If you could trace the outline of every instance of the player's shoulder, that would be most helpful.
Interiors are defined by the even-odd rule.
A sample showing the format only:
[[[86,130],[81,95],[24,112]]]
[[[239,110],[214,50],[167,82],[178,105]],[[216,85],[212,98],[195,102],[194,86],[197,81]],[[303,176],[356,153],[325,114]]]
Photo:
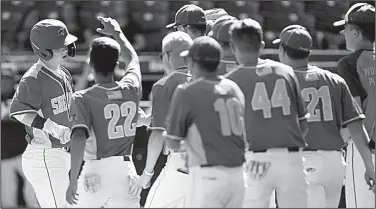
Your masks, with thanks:
[[[158,86],[163,87],[168,87],[172,85],[174,86],[179,84],[187,82],[191,76],[188,71],[178,70],[177,71],[171,72],[172,73],[166,75],[157,81],[153,86],[154,87]]]
[[[358,50],[354,52],[346,55],[340,59],[337,63],[337,65],[340,69],[344,67],[356,67],[357,60],[358,60],[363,51],[364,50]]]
[[[73,98],[76,98],[83,99],[86,94],[87,94],[90,89],[92,89],[92,87],[89,87],[89,88],[81,90],[75,91],[72,95]]]
[[[29,79],[33,80],[34,79],[38,79],[40,74],[42,71],[43,65],[38,62],[34,64],[33,64],[24,74],[21,79],[21,80],[25,79]]]
[[[270,67],[274,72],[281,73],[294,74],[294,72],[293,68],[287,65],[280,62],[268,59],[264,59],[263,61],[258,64],[258,68],[266,67]]]

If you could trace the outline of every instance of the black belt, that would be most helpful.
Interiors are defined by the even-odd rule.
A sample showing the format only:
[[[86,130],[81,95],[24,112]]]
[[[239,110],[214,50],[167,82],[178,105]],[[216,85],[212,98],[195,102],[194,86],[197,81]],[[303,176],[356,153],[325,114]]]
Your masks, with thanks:
[[[123,161],[131,161],[131,157],[129,156],[123,156]],[[98,158],[94,160],[99,160],[108,158],[113,157],[119,157],[117,156],[108,156],[110,157],[102,158]]]
[[[302,149],[304,150],[302,151],[319,151],[320,149],[309,148],[307,147]],[[335,151],[342,152],[342,149],[338,149],[340,150],[321,150],[324,151]]]
[[[298,147],[291,147],[287,148],[289,152],[299,152],[300,148]],[[260,153],[267,152],[268,149],[266,149],[262,150],[252,151],[255,153]]]
[[[180,168],[178,169],[177,170],[177,171],[184,174],[188,174],[188,171]]]

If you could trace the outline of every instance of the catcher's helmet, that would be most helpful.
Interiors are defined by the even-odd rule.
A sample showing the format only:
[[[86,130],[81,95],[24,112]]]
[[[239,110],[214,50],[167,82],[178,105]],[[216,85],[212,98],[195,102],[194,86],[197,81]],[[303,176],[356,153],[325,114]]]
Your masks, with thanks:
[[[51,49],[58,49],[63,47],[68,46],[68,55],[72,57],[75,55],[75,50],[76,48],[74,43],[78,38],[70,34],[69,34],[68,30],[65,24],[59,20],[51,19],[46,19],[41,21],[40,21],[33,26],[30,33],[30,40],[34,53],[45,60],[50,60],[53,56]]]

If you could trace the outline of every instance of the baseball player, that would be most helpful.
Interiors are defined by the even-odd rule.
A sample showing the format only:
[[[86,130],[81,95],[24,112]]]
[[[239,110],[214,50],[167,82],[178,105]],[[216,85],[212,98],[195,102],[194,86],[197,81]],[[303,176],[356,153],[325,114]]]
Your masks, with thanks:
[[[206,30],[205,34],[207,34],[211,31],[215,21],[221,17],[224,16],[228,16],[228,13],[222,8],[212,8],[214,9],[209,9],[204,11],[205,16],[207,21]]]
[[[188,208],[234,208],[242,206],[245,191],[242,166],[244,161],[245,145],[243,130],[244,95],[240,89],[234,82],[217,75],[217,69],[223,52],[219,43],[210,37],[205,36],[194,39],[194,43],[190,49],[180,54],[185,57],[194,80],[187,84],[178,86],[172,98],[171,105],[166,121],[167,132],[167,145],[177,153],[180,149],[180,143],[184,142],[188,152],[189,184],[188,191],[184,206]]]
[[[34,53],[40,58],[23,76],[17,89],[10,107],[10,117],[23,123],[26,127],[28,145],[22,156],[22,168],[27,179],[34,188],[39,203],[42,208],[51,208],[62,207],[66,206],[65,193],[69,183],[68,174],[70,167],[69,154],[67,151],[68,143],[70,139],[69,106],[73,89],[72,78],[68,70],[64,68],[61,64],[67,56],[75,56],[75,42],[77,38],[69,33],[65,24],[59,20],[49,19],[45,19],[35,24],[31,30],[30,35],[30,40]]]
[[[369,4],[363,3],[357,3],[352,6],[345,15],[345,19],[334,23],[335,26],[341,26],[345,28],[341,33],[345,36],[346,42],[346,48],[352,52],[340,60],[337,65],[339,74],[343,77],[349,86],[352,94],[363,109],[366,117],[363,121],[365,127],[371,140],[370,145],[374,148],[376,137],[375,119],[376,113],[376,75],[375,70],[376,62],[374,49],[375,35],[375,8]],[[348,164],[346,174],[346,206],[356,208],[375,207],[375,197],[368,185],[364,183],[364,173],[366,170],[360,158],[361,156],[358,150],[354,146],[353,140],[349,140],[347,148],[347,160]]]
[[[167,25],[166,28],[169,29],[173,28],[176,31],[181,31],[186,33],[193,39],[205,35],[207,23],[205,14],[204,10],[200,7],[193,4],[187,4],[182,7],[176,12],[175,17],[175,22]]]
[[[280,38],[272,42],[279,43],[279,60],[283,63],[293,68],[299,80],[302,90],[302,98],[306,102],[308,111],[312,115],[308,119],[309,131],[306,137],[308,147],[304,148],[304,165],[308,183],[308,207],[312,208],[337,208],[339,204],[343,182],[345,175],[345,162],[342,148],[346,145],[340,133],[341,127],[347,126],[366,166],[366,179],[375,181],[375,175],[371,151],[368,146],[368,136],[363,126],[362,121],[365,117],[362,113],[360,108],[352,96],[346,82],[338,75],[314,66],[308,64],[309,57],[312,46],[312,38],[308,31],[303,26],[297,25],[292,25],[285,28],[280,34]]]
[[[165,138],[161,135],[165,129],[165,121],[167,113],[170,107],[170,103],[173,92],[178,85],[189,81],[191,76],[183,58],[179,56],[180,52],[189,49],[193,42],[191,38],[187,33],[177,31],[166,35],[162,41],[162,49],[161,58],[166,71],[166,75],[155,83],[152,89],[152,122],[148,129],[152,131],[149,138],[146,163],[144,171],[140,178],[140,185],[147,187],[154,173],[154,168],[160,154],[164,149],[164,154],[169,154],[166,165],[150,189],[145,205],[145,207],[182,207],[185,194],[185,190],[181,188],[187,188],[187,169],[185,163],[185,153],[169,153],[165,146]]]
[[[279,207],[307,207],[307,185],[303,170],[302,159],[299,153],[300,149],[306,146],[304,137],[308,130],[306,121],[307,115],[300,93],[300,86],[292,68],[288,66],[268,59],[264,60],[259,59],[259,55],[264,46],[262,28],[258,22],[249,18],[234,23],[230,28],[231,40],[231,45],[234,54],[240,66],[225,76],[239,85],[245,96],[245,124],[247,139],[250,144],[249,150],[246,154],[247,187],[243,207],[268,207],[272,193],[275,189]]]
[[[208,36],[210,36],[217,40],[220,44],[223,50],[223,57],[220,62],[219,69],[217,72],[221,75],[222,75],[235,69],[237,65],[236,60],[231,50],[230,43],[230,39],[229,30],[232,24],[238,20],[235,17],[227,15],[228,16],[223,16],[217,19],[214,23],[212,27],[212,31],[208,33]]]
[[[70,183],[66,194],[67,202],[76,208],[90,208],[111,207],[109,208],[139,207],[141,187],[131,183],[132,179],[138,177],[131,157],[137,122],[140,97],[141,75],[139,59],[134,49],[124,35],[117,21],[111,18],[98,17],[104,28],[96,30],[105,35],[112,35],[116,40],[106,37],[95,38],[91,44],[90,57],[90,62],[96,82],[94,86],[74,93],[71,106],[72,138]],[[114,82],[114,72],[120,53],[127,66],[126,75],[118,82]],[[85,163],[79,176],[80,167],[84,159]]]

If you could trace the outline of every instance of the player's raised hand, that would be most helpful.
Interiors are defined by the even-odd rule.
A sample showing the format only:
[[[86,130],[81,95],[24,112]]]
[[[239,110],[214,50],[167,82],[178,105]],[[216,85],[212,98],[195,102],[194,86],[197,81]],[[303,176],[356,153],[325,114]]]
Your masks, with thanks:
[[[69,186],[66,192],[66,201],[71,205],[72,205],[76,204],[78,199],[77,198],[78,194],[77,193],[77,182],[70,182]]]
[[[98,16],[97,18],[101,23],[103,26],[103,28],[97,28],[96,31],[102,34],[107,35],[113,35],[116,33],[122,32],[121,28],[119,24],[115,19],[108,17],[104,17]]]

